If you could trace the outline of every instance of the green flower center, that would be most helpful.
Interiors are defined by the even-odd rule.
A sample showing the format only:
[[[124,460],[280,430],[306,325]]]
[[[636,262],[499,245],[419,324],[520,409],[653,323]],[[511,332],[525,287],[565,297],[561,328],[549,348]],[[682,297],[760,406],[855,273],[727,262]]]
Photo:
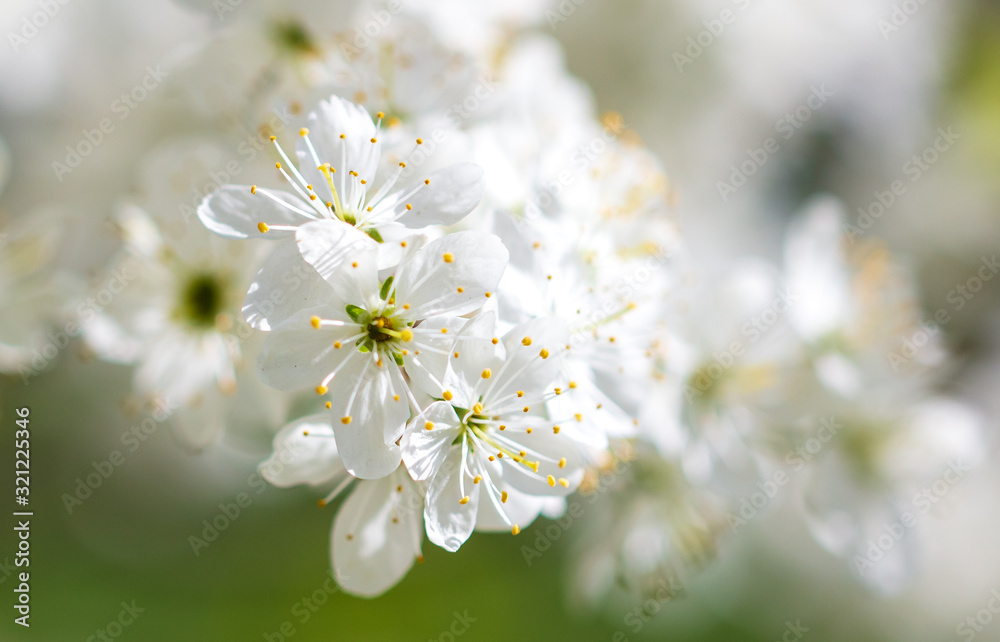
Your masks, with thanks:
[[[203,328],[214,327],[218,315],[224,311],[225,301],[225,283],[218,275],[210,274],[197,274],[192,277],[183,285],[178,308],[178,316],[183,320],[196,327]]]

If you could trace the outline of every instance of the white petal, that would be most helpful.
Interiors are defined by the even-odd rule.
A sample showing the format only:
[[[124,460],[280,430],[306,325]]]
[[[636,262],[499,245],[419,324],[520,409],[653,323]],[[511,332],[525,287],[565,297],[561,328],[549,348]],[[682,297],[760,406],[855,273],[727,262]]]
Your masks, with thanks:
[[[490,400],[509,397],[519,390],[523,390],[529,393],[544,391],[552,388],[560,372],[563,362],[562,354],[568,341],[568,333],[565,323],[558,318],[544,317],[520,324],[508,331],[503,340],[507,360],[502,373],[498,373],[496,382],[489,390],[489,399],[483,401],[488,408]],[[541,358],[542,350],[547,350],[549,357]]]
[[[372,238],[352,226],[337,219],[322,219],[302,225],[295,233],[298,249],[303,259],[317,271],[324,279],[328,279],[343,263],[369,248],[374,248],[377,244]]]
[[[464,504],[459,503],[463,496],[460,487],[462,449],[457,445],[451,447],[449,454],[428,486],[424,514],[428,538],[434,543],[451,552],[456,552],[468,538],[474,529],[480,494],[480,484],[473,484],[470,478],[464,479],[464,490],[470,500]]]
[[[302,311],[287,319],[268,334],[258,360],[261,377],[265,383],[280,390],[300,390],[316,387],[348,357],[359,361],[368,357],[358,353],[353,343],[344,341],[341,348],[334,348],[334,342],[344,340],[358,331],[358,326],[312,328],[310,320],[313,315],[328,318],[337,311],[323,308],[316,308]]]
[[[295,242],[290,240],[277,244],[254,278],[243,305],[242,312],[246,321],[251,327],[266,331],[271,330],[299,310],[326,304],[343,311],[344,304],[339,301],[335,292],[301,256]]]
[[[507,263],[508,252],[498,237],[480,232],[466,231],[447,235],[430,243],[418,252],[399,269],[396,286],[396,302],[411,304],[413,314],[418,318],[442,315],[462,315],[473,311],[485,304],[487,292],[493,294]]]
[[[399,446],[392,442],[386,442],[385,433],[401,434],[410,415],[408,403],[402,391],[396,391],[400,400],[393,400],[388,368],[397,368],[392,362],[379,367],[371,363],[371,354],[360,354],[361,358],[370,361],[359,367],[352,362],[331,383],[332,419],[338,447],[345,466],[352,475],[364,479],[376,479],[386,476],[398,467],[402,457]],[[347,409],[352,393],[355,397],[349,413]],[[341,420],[350,415],[350,422],[346,424]]]
[[[483,170],[477,165],[469,163],[462,163],[436,171],[428,177],[430,183],[408,199],[407,203],[413,207],[398,218],[397,222],[410,228],[417,229],[431,225],[453,225],[470,213],[481,201],[485,187]],[[404,207],[401,202],[398,207]]]
[[[847,323],[851,314],[849,277],[842,245],[842,225],[845,220],[842,203],[831,197],[820,197],[811,201],[802,215],[790,226],[785,245],[785,258],[788,286],[797,301],[790,309],[790,319],[795,327],[806,339],[813,340],[833,331]]]
[[[301,418],[285,426],[276,436],[273,443],[273,454],[260,465],[261,474],[270,483],[279,487],[288,487],[299,484],[321,485],[345,472],[338,453],[330,421],[329,415],[324,413]]]
[[[417,486],[407,478],[405,471],[400,467],[393,475],[377,481],[361,481],[344,503],[335,520],[331,538],[331,552],[336,581],[345,592],[362,597],[374,597],[388,590],[402,579],[420,555],[422,494]]]
[[[413,419],[401,442],[403,460],[411,476],[416,480],[426,480],[436,473],[447,455],[460,429],[459,420],[450,404],[442,401],[433,403]],[[426,427],[429,421],[433,427],[428,431]]]
[[[377,138],[375,125],[367,111],[363,107],[332,95],[329,100],[321,102],[308,118],[309,138],[313,145],[321,163],[328,163],[337,171],[333,176],[339,190],[340,180],[351,171],[357,172],[360,178],[372,185],[380,156],[381,142],[372,143],[370,139]],[[315,160],[302,138],[297,144],[299,167],[304,177],[314,185],[318,194],[325,194],[326,178],[316,168]],[[342,200],[346,194],[340,194]]]
[[[292,234],[286,230],[270,230],[266,233],[261,233],[257,225],[262,222],[269,226],[279,225],[290,226],[298,226],[309,219],[288,208],[281,205],[262,193],[264,189],[259,187],[253,195],[250,186],[225,185],[219,188],[204,199],[197,209],[197,216],[208,229],[222,236],[232,238],[254,238],[277,239]],[[297,197],[285,192],[274,190],[267,190],[270,194],[292,207],[312,213],[312,208]]]
[[[422,392],[434,398],[441,398],[443,391],[439,384],[445,381],[450,354],[456,349],[461,350],[464,341],[456,345],[454,337],[461,332],[466,323],[466,319],[451,317],[435,317],[421,321],[419,328],[418,341],[413,342],[424,349],[418,357],[413,349],[403,357],[406,371],[410,378],[411,390]],[[450,388],[453,393],[458,394],[458,388]],[[447,329],[447,333],[441,333],[441,329]]]
[[[364,308],[369,310],[379,305],[379,297],[380,283],[378,272],[379,253],[376,247],[355,248],[344,256],[345,260],[338,265],[336,269],[326,270],[321,273],[337,294],[344,302]]]

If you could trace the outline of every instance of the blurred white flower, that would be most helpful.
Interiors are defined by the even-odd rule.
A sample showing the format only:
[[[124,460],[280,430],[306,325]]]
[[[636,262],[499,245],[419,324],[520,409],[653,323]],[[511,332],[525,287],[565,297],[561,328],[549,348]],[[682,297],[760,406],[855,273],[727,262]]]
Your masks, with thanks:
[[[246,369],[244,350],[250,344],[238,336],[250,330],[240,323],[239,306],[261,247],[233,244],[205,235],[198,226],[173,227],[171,236],[163,235],[154,221],[144,212],[132,206],[124,206],[117,221],[124,242],[122,270],[127,271],[124,285],[84,328],[84,338],[89,348],[102,360],[136,365],[132,391],[144,400],[167,399],[172,405],[187,407],[176,419],[185,418],[178,432],[186,444],[201,448],[219,437],[232,412],[241,412],[252,402],[256,421],[280,423],[285,408],[280,396],[259,387],[255,376]],[[236,395],[241,386],[251,386],[252,395]]]

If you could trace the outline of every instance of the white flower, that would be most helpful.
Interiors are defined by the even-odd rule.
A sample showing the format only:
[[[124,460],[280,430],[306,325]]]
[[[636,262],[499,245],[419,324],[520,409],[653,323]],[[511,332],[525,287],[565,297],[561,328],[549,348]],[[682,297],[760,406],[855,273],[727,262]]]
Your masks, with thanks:
[[[377,125],[362,107],[334,96],[309,115],[309,128],[301,128],[297,151],[300,167],[294,165],[273,136],[273,141],[282,160],[276,164],[295,194],[256,186],[223,186],[205,199],[198,209],[198,216],[209,230],[229,238],[281,238],[292,235],[300,226],[311,223],[337,229],[345,242],[377,244],[408,229],[418,229],[433,225],[451,225],[467,215],[481,200],[483,189],[482,170],[471,164],[459,164],[435,171],[425,178],[392,191],[406,173],[406,161],[400,161],[395,171],[375,189],[375,178],[381,156],[380,128],[383,116],[380,112]],[[417,138],[416,149],[423,141]]]
[[[482,529],[510,528],[517,535],[521,525],[531,522],[545,506],[544,497],[565,496],[577,487],[583,475],[582,462],[571,434],[579,417],[548,417],[543,414],[545,402],[555,393],[551,390],[560,369],[561,356],[566,350],[566,328],[558,319],[538,319],[514,328],[501,343],[487,340],[464,343],[459,356],[452,355],[439,397],[416,417],[401,442],[404,462],[415,480],[429,480],[424,520],[430,541],[455,552],[477,526]]]
[[[269,336],[260,362],[265,381],[281,389],[299,389],[314,386],[319,394],[331,393],[330,403],[339,450],[350,473],[360,478],[380,478],[395,470],[401,458],[396,444],[410,415],[409,404],[418,407],[402,371],[412,380],[420,381],[430,376],[423,360],[442,360],[450,353],[454,335],[466,322],[461,316],[482,307],[499,281],[509,255],[498,238],[474,232],[461,232],[444,236],[419,249],[403,240],[407,255],[390,276],[379,278],[376,249],[361,249],[333,270],[327,257],[342,246],[330,227],[314,232],[307,226],[298,234],[303,255],[327,281],[330,287],[312,305],[279,324]]]
[[[787,315],[796,302],[793,293],[779,289],[777,271],[767,263],[747,259],[725,273],[706,277],[683,298],[675,296],[671,307],[653,315],[667,321],[659,339],[650,349],[650,387],[640,418],[639,431],[665,458],[679,458],[689,479],[697,483],[752,483],[759,473],[754,450],[760,447],[761,435],[773,418],[768,413],[788,402],[789,370],[796,373],[800,361],[799,344],[787,327]]]
[[[791,326],[809,347],[809,364],[822,386],[844,397],[858,397],[868,388],[900,381],[903,375],[920,375],[944,361],[946,356],[938,338],[933,337],[913,355],[904,354],[903,339],[922,331],[917,298],[912,278],[877,240],[847,242],[843,232],[847,220],[842,202],[828,196],[813,198],[790,227],[785,244],[786,281],[798,300],[788,313]]]
[[[844,402],[834,408],[822,433],[814,422],[807,424],[812,434],[801,432],[796,453],[799,460],[812,461],[803,490],[806,521],[815,539],[830,552],[845,558],[856,575],[867,586],[884,594],[899,591],[910,579],[921,558],[917,532],[924,527],[924,515],[940,500],[939,487],[949,488],[965,479],[983,460],[985,419],[979,412],[959,400],[942,397],[927,397],[921,386],[914,386],[908,398],[893,399],[883,390],[870,392],[862,401]],[[894,524],[901,530],[891,547],[872,552],[872,542],[880,540]],[[935,488],[931,496],[920,494],[929,486]]]
[[[251,268],[257,246],[236,245],[205,235],[198,225],[172,227],[172,236],[165,236],[145,212],[129,206],[121,212],[118,223],[125,240],[124,257],[118,269],[119,281],[110,292],[113,297],[84,328],[84,339],[92,351],[105,361],[136,365],[132,391],[144,399],[163,399],[183,409],[177,418],[185,422],[178,433],[186,444],[201,448],[220,435],[230,413],[253,407],[256,421],[277,423],[283,415],[284,405],[279,395],[259,385],[255,376],[243,377],[245,346],[234,333],[239,321],[239,303],[249,278],[247,268]],[[237,383],[249,385],[254,393],[245,396]]]
[[[421,559],[423,490],[400,465],[392,474],[379,480],[358,482],[338,511],[331,535],[331,556],[337,582],[346,592],[363,597],[375,597],[399,582],[417,560]],[[313,486],[335,485],[334,490],[319,504],[324,507],[355,481],[347,472],[340,458],[328,417],[312,415],[302,418],[284,427],[274,440],[274,454],[261,465],[262,476],[280,488],[306,483]]]

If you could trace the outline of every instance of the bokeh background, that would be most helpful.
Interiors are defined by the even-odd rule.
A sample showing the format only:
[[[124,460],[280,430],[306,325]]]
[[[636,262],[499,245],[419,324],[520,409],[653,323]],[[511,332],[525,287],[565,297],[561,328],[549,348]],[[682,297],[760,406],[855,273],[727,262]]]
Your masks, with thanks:
[[[794,506],[778,505],[724,545],[679,597],[638,619],[634,602],[610,599],[597,610],[574,599],[571,568],[579,528],[569,525],[542,555],[527,562],[521,548],[545,528],[541,522],[520,536],[476,536],[454,556],[425,544],[426,560],[385,596],[365,601],[329,590],[327,549],[332,510],[316,508],[313,492],[264,487],[252,475],[268,451],[266,435],[242,434],[198,454],[185,451],[162,425],[79,506],[68,512],[62,497],[121,445],[120,437],[140,420],[121,399],[130,377],[126,368],[96,361],[74,344],[27,386],[17,376],[0,379],[2,494],[12,493],[14,408],[32,409],[32,628],[22,631],[8,606],[0,640],[86,640],[117,617],[124,602],[145,609],[120,637],[138,640],[263,640],[290,625],[294,640],[446,640],[457,615],[474,619],[460,640],[791,640],[797,622],[807,629],[804,640],[960,640],[956,627],[985,608],[1000,585],[1000,478],[997,455],[949,493],[920,530],[925,544],[916,582],[898,596],[876,596],[857,583],[844,564],[814,543]],[[924,308],[934,311],[1000,244],[1000,4],[992,1],[776,0],[564,0],[558,14],[534,27],[563,43],[568,68],[591,87],[601,110],[613,110],[662,160],[678,198],[677,213],[693,254],[778,258],[784,225],[814,193],[831,193],[847,204],[852,217],[902,174],[906,161],[932,144],[939,128],[952,128],[960,137],[868,231],[915,271]],[[61,260],[84,278],[110,249],[97,233],[125,194],[137,189],[136,162],[184,117],[167,91],[135,110],[79,170],[56,181],[51,163],[107,114],[113,98],[139,81],[152,61],[179,59],[213,37],[211,21],[195,8],[165,0],[70,0],[22,50],[0,46],[0,132],[8,175],[0,201],[0,222],[52,215],[78,238]],[[957,359],[941,387],[982,407],[994,432],[1000,403],[1000,283],[989,283],[942,330]],[[716,183],[775,131],[775,123],[822,85],[832,95],[740,191],[723,201]],[[189,542],[241,492],[253,500],[210,545],[194,556]],[[0,521],[0,586],[12,605],[13,524],[6,514]],[[37,1],[5,0],[0,15],[2,33],[17,32]],[[690,43],[727,9],[736,18],[697,49]],[[974,638],[1000,641],[1000,622],[990,621]],[[0,300],[4,317],[20,313]]]

